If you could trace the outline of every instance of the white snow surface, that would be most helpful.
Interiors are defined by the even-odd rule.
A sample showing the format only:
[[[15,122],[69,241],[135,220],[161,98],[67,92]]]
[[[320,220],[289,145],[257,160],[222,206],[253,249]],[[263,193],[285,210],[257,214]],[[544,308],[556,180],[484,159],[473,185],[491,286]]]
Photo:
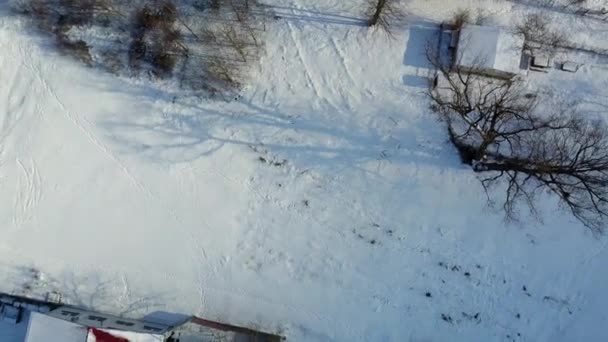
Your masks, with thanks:
[[[471,170],[461,164],[423,95],[430,68],[423,57],[427,40],[435,36],[438,23],[459,7],[484,8],[495,25],[512,25],[531,8],[504,1],[409,0],[407,26],[395,30],[393,40],[370,32],[359,24],[361,0],[266,0],[281,18],[267,24],[267,48],[240,100],[227,103],[180,96],[171,86],[119,78],[80,65],[55,53],[49,42],[32,31],[19,19],[3,11],[0,17],[0,249],[0,291],[37,296],[57,289],[69,303],[130,316],[140,316],[159,311],[184,313],[281,334],[294,341],[606,341],[608,316],[608,273],[604,272],[608,254],[605,237],[595,237],[547,198],[542,223],[530,219],[519,225],[505,225],[501,213],[487,207],[484,192]],[[530,74],[530,79],[552,98],[574,98],[596,104],[604,104],[608,70],[588,56],[578,73]],[[560,23],[573,29],[579,42],[605,46],[608,24],[555,13]]]

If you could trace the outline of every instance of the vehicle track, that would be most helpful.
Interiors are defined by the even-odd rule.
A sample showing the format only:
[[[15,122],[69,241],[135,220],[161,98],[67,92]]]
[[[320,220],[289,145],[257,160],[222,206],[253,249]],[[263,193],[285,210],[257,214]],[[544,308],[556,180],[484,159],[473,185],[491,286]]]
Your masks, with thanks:
[[[22,57],[23,64],[38,81],[46,93],[50,95],[67,119],[73,123],[85,137],[105,155],[119,167],[122,172],[129,180],[133,186],[148,197],[153,197],[153,195],[147,187],[132,174],[125,164],[121,161],[110,151],[108,147],[99,140],[91,130],[92,125],[87,119],[74,114],[59,97],[52,87],[41,75],[40,66],[36,66],[31,63],[27,62],[29,59],[24,48],[20,46],[20,54]]]
[[[37,207],[42,197],[41,187],[42,183],[35,161],[31,159],[27,162],[23,162],[18,158],[16,162],[21,172],[18,183],[17,194],[15,197],[14,206],[13,223],[18,227],[25,222],[29,221],[34,217],[33,212]]]
[[[321,92],[320,87],[316,82],[313,77],[311,73],[311,69],[309,64],[304,56],[304,50],[295,35],[295,30],[292,23],[287,22],[287,26],[290,33],[290,37],[296,49],[296,57],[299,61],[303,68],[306,81],[308,85],[313,91],[316,97],[321,101],[335,108],[336,106],[330,102],[327,98],[323,96]]]

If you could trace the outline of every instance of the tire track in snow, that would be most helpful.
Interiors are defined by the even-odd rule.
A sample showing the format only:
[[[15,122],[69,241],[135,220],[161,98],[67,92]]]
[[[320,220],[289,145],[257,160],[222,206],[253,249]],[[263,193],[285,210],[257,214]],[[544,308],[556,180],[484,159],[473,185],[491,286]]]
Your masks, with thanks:
[[[346,65],[346,61],[345,54],[341,49],[338,44],[336,40],[332,35],[330,38],[331,45],[335,51],[339,58],[340,64],[345,73],[348,77],[348,81],[349,80],[351,84],[356,84],[356,83],[353,76],[350,72],[349,68]]]
[[[341,108],[327,97],[322,95],[325,89],[331,92],[338,91],[342,97],[342,100],[347,107],[350,107],[348,97],[343,93],[342,89],[337,89],[333,85],[328,85],[325,79],[322,80],[324,84],[322,85],[313,77],[311,65],[308,61],[305,53],[306,49],[300,44],[300,40],[296,36],[296,30],[293,25],[287,20],[287,25],[290,34],[289,36],[293,42],[296,49],[296,58],[298,59],[304,70],[305,78],[310,88],[312,88],[316,96],[332,108]],[[346,55],[342,50],[334,37],[330,37],[327,44],[322,45],[331,49],[336,57],[336,64],[340,65],[344,75],[347,75],[347,83],[352,84],[356,84],[355,79],[346,65]],[[343,89],[349,89],[348,86]],[[340,79],[339,75],[335,75]]]
[[[33,159],[30,159],[29,163],[24,163],[19,159],[15,160],[21,171],[17,187],[17,195],[15,196],[14,207],[13,222],[17,228],[22,224],[30,220],[34,217],[33,212],[38,205],[42,196],[41,187],[41,179],[36,164]]]
[[[20,120],[22,116],[22,112],[18,109],[19,105],[11,104],[11,99],[12,97],[9,93],[9,102],[6,107],[5,114],[2,121],[2,125],[0,128],[0,149],[4,148],[4,140],[10,135],[12,131]],[[24,97],[20,101],[20,105],[25,101]]]
[[[31,92],[33,82],[31,78],[25,77],[18,72],[15,72],[12,76],[11,80],[7,82],[8,86],[8,90],[5,109],[0,128],[0,158],[4,156],[5,150],[5,141],[11,134],[20,121],[22,120],[24,111],[23,107],[25,106],[27,98],[26,94]],[[4,161],[0,159],[0,167]],[[4,62],[2,69],[4,69]]]
[[[296,49],[296,58],[301,62],[299,63],[303,66],[305,77],[309,87],[313,89],[315,96],[326,103],[335,108],[336,106],[329,101],[326,97],[322,96],[318,86],[311,74],[309,65],[304,57],[303,50],[304,50],[300,44],[295,36],[295,31],[292,24],[289,22],[286,23],[290,33],[290,37],[293,42]]]
[[[154,197],[150,190],[143,185],[129,170],[100,140],[96,138],[91,129],[85,126],[92,126],[88,120],[81,118],[81,120],[75,115],[71,111],[58,96],[52,87],[45,79],[41,77],[41,73],[39,69],[30,64],[26,63],[27,57],[26,57],[22,47],[20,47],[20,51],[22,58],[23,64],[36,78],[43,87],[46,92],[51,96],[68,119],[84,134],[86,138],[119,167],[123,173],[130,181],[132,185],[142,193],[149,197]]]
[[[23,75],[21,67],[14,67],[24,63],[2,60],[1,70],[13,70],[12,74],[6,76],[6,91],[3,95],[5,103],[5,108],[0,125],[0,168],[7,162],[6,141],[13,133],[21,121],[28,115],[40,112],[40,106],[27,100],[32,96],[34,79],[29,75]],[[17,228],[34,217],[33,212],[38,205],[42,196],[41,189],[41,178],[34,159],[24,160],[14,157],[15,165],[17,169],[16,192],[13,201],[13,212],[12,219],[13,225]]]
[[[197,309],[199,314],[203,314],[207,304],[206,289],[206,285],[209,279],[215,278],[218,273],[217,265],[210,262],[205,248],[201,242],[201,238],[195,235],[195,231],[187,229],[187,225],[184,221],[171,206],[171,204],[158,197],[159,202],[166,208],[175,221],[178,228],[184,236],[188,237],[188,248],[192,251],[188,255],[194,266],[193,273],[196,273],[198,304]],[[189,179],[196,179],[195,168],[190,163],[180,171],[187,171],[189,174]],[[179,176],[178,181],[180,186],[191,190],[194,196],[195,191],[187,186],[184,180],[187,177]],[[200,222],[209,232],[212,231],[211,227],[204,218],[200,218]],[[195,200],[198,205],[198,197]]]
[[[24,203],[23,192],[22,190],[27,182],[23,180],[23,176],[20,176],[17,185],[17,193],[14,199],[13,221],[13,224],[17,227],[21,226],[23,212],[22,203]],[[20,167],[22,172],[20,175],[25,175],[25,178],[27,178],[27,171],[25,171],[25,168],[17,158],[17,163]]]
[[[343,105],[351,111],[354,111],[350,103],[349,98],[343,91],[350,89],[357,84],[354,78],[346,64],[346,54],[343,52],[335,38],[332,36],[330,39],[330,45],[333,49],[338,58],[340,66],[342,67],[344,73],[347,77],[347,81],[348,85],[341,89],[338,90],[342,97]]]

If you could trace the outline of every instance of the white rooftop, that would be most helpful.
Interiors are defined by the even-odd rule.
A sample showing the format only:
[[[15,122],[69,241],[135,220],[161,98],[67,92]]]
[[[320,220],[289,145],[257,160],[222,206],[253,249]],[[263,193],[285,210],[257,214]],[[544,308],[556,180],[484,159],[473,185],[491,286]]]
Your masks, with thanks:
[[[117,330],[112,328],[104,329],[100,328],[96,329],[45,314],[32,311],[26,311],[26,315],[22,319],[20,323],[15,325],[0,322],[0,342],[95,342],[106,339],[110,336],[117,338],[122,338],[132,342],[162,342],[164,339],[163,335],[128,331]]]
[[[83,342],[87,340],[88,328],[71,322],[59,319],[43,314],[35,312],[31,312],[25,342],[46,342],[50,341],[63,342]]]
[[[496,27],[490,27],[474,25],[466,25],[461,28],[456,60],[458,65],[466,67],[480,67],[487,70],[493,70],[515,74],[521,74],[520,65],[524,41],[524,36],[507,30]]]

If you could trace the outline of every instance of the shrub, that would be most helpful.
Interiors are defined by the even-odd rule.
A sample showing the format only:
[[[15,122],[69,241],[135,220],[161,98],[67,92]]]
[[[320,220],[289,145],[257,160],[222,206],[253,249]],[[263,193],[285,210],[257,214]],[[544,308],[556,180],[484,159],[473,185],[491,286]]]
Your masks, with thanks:
[[[168,23],[172,23],[176,21],[177,19],[177,9],[175,5],[172,1],[163,1],[160,5],[159,4],[158,15],[164,18],[164,22]]]
[[[69,26],[81,26],[90,25],[91,22],[94,16],[95,2],[94,0],[58,0],[58,4],[56,5],[56,9],[60,14],[58,20],[58,24]]]
[[[526,47],[532,49],[536,48],[537,46],[543,49],[548,49],[562,47],[569,45],[567,37],[563,32],[553,29],[550,20],[546,15],[536,14],[531,14],[526,16],[521,23],[517,25],[516,30],[525,37],[526,43]]]
[[[134,26],[135,30],[139,30],[144,31],[151,30],[159,27],[164,23],[164,18],[156,13],[151,9],[146,6],[135,12],[134,17]]]
[[[93,59],[90,53],[90,47],[86,42],[82,40],[78,40],[72,41],[66,36],[62,34],[57,34],[56,37],[57,49],[62,53],[74,57],[78,59],[82,62],[88,65],[92,65]]]
[[[170,1],[165,1],[155,8],[145,6],[135,12],[134,17],[134,21],[135,29],[146,31],[156,29],[161,29],[172,25],[176,19],[177,15],[177,10],[174,4]]]
[[[46,1],[42,0],[21,0],[13,3],[12,10],[17,13],[35,18],[46,18],[50,10],[49,5]]]
[[[224,59],[217,58],[208,62],[207,70],[212,81],[220,84],[224,88],[239,88],[241,85],[238,79],[240,78],[239,75],[240,70],[238,65],[231,63]]]
[[[124,63],[119,50],[110,48],[100,53],[100,57],[101,59],[100,64],[109,72],[114,74],[118,74],[123,67]],[[114,45],[120,46],[125,43],[118,42]]]
[[[135,71],[138,71],[141,67],[141,63],[145,58],[148,47],[142,36],[132,38],[128,51],[128,55],[129,67]]]
[[[153,73],[159,77],[166,77],[171,75],[176,64],[180,50],[184,53],[188,51],[180,41],[182,37],[179,31],[174,28],[174,24],[177,19],[177,10],[173,2],[169,1],[163,1],[156,7],[145,6],[135,12],[133,19],[133,25],[132,40],[129,50],[129,65],[136,70],[140,69],[143,63],[147,63],[151,68]]]
[[[153,69],[154,74],[159,77],[166,77],[172,73],[177,61],[176,56],[162,51],[157,52],[159,53],[153,53],[151,57],[151,62]]]

